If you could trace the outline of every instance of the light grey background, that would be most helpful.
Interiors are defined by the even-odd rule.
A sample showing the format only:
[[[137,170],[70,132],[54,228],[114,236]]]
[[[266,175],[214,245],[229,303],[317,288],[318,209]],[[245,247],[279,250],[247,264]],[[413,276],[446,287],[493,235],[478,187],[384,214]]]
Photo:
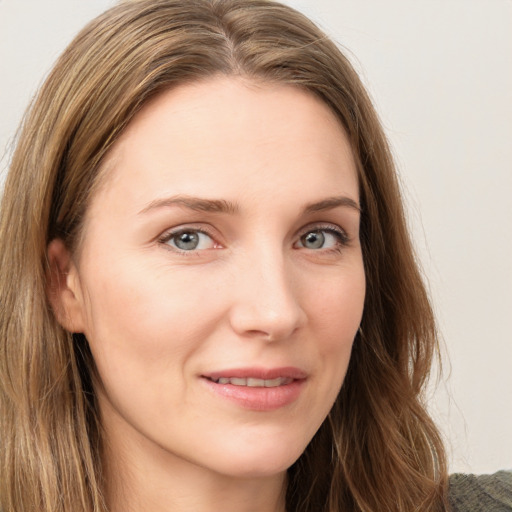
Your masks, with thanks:
[[[452,471],[488,472],[512,466],[512,72],[512,2],[508,0],[290,0],[285,2],[308,14],[345,48],[371,93],[391,141],[404,186],[411,227],[432,294],[450,363],[445,363],[446,376],[436,390],[432,389],[432,411],[438,420],[449,443]],[[113,3],[109,0],[0,0],[0,139],[1,169],[5,171],[15,131],[28,101],[42,81],[53,61],[84,23]]]

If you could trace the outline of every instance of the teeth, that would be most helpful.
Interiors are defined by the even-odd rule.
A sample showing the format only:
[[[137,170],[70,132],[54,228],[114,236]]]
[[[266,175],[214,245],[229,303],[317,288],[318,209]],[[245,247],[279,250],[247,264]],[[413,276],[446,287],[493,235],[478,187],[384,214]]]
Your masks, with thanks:
[[[247,386],[250,387],[265,387],[265,381],[262,379],[252,378],[248,378],[247,381]]]
[[[218,379],[211,379],[215,382],[221,384],[229,384],[237,386],[258,387],[275,387],[288,384],[294,379],[288,378],[280,377],[273,379],[244,378],[230,378],[222,377]]]
[[[293,380],[289,378],[277,378],[273,379],[265,380],[264,382],[265,387],[275,387],[289,383]]]

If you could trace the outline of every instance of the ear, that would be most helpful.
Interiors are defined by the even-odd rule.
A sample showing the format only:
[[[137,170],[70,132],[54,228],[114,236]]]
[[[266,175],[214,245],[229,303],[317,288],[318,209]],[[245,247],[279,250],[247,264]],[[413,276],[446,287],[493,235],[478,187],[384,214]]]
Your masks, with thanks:
[[[77,268],[72,259],[71,254],[62,240],[57,238],[50,242],[47,249],[47,254],[49,266],[47,285],[47,295],[57,320],[62,327],[68,331],[74,333],[84,332],[85,322],[85,314],[83,297]]]

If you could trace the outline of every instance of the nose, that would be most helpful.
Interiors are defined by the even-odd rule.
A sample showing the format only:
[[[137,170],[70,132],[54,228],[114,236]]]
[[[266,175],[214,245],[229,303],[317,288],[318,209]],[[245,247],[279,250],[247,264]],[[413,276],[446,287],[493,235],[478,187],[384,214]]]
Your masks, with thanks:
[[[306,314],[301,305],[299,294],[297,278],[287,264],[283,255],[277,251],[273,253],[260,254],[248,259],[240,267],[235,278],[233,293],[234,298],[230,312],[230,321],[232,329],[241,337],[250,338],[258,338],[268,341],[277,341],[287,339],[306,323]]]

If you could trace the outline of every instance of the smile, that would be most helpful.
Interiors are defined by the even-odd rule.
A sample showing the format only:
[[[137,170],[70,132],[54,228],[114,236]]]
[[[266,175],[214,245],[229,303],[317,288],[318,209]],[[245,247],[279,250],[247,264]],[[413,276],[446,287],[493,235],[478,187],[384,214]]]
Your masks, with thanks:
[[[288,377],[280,377],[272,379],[248,378],[240,378],[234,377],[230,378],[226,377],[221,377],[217,379],[208,379],[218,384],[230,384],[235,386],[258,387],[265,387],[267,388],[276,387],[289,384],[294,380]]]
[[[202,381],[213,395],[229,402],[237,407],[254,411],[273,411],[290,405],[298,399],[302,392],[308,379],[308,373],[296,367],[264,368],[256,368],[227,369],[202,375]]]

